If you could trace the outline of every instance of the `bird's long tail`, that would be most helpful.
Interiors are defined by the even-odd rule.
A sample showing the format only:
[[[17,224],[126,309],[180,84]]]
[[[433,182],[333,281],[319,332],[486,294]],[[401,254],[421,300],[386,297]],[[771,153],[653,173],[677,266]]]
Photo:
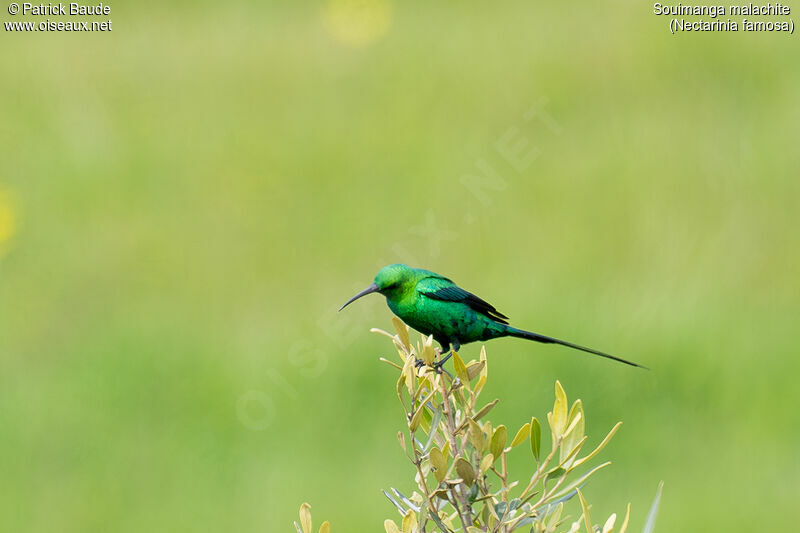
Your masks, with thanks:
[[[647,367],[609,354],[561,340],[508,326],[507,333],[510,336],[531,340],[542,343],[553,344],[557,344],[575,349],[596,355],[616,361],[632,366],[647,369]]]

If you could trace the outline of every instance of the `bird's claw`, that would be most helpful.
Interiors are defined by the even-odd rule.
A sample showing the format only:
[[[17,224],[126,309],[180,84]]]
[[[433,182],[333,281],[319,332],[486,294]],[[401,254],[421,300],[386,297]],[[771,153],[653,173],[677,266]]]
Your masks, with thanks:
[[[442,374],[443,372],[449,374],[443,367],[447,360],[451,357],[452,352],[445,357],[440,360],[429,365],[437,374]],[[426,365],[426,362],[424,360],[417,358],[414,362],[414,368],[419,369]]]
[[[437,362],[436,362],[434,366],[440,369],[441,369],[446,362],[451,358],[454,352],[450,351],[447,355],[443,357]]]

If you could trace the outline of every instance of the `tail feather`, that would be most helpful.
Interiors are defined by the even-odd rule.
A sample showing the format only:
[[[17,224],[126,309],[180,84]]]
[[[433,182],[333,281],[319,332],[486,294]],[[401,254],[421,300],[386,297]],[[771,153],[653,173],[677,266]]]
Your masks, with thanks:
[[[511,327],[507,327],[507,334],[511,336],[531,340],[542,343],[551,344],[557,344],[593,354],[639,368],[648,369],[647,367],[612,355],[589,348],[558,339],[523,330]]]

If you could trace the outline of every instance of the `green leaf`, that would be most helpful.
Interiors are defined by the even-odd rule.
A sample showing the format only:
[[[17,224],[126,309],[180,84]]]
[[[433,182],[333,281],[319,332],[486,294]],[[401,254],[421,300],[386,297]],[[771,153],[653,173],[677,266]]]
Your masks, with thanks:
[[[426,432],[424,433],[430,434],[432,425],[433,417],[431,413],[430,409],[432,405],[427,402],[426,401],[425,405],[430,408],[423,411],[423,415],[421,423],[421,428]]]
[[[467,460],[460,456],[456,461],[456,471],[459,476],[468,486],[472,486],[475,480],[475,475],[474,470],[472,466]]]
[[[473,418],[475,421],[479,420],[489,412],[499,401],[499,399],[496,399],[489,403],[479,410]]]
[[[438,514],[433,511],[429,509],[428,516],[434,521],[441,531],[450,531],[447,527],[442,521]],[[425,527],[422,528],[425,530]]]
[[[560,466],[555,468],[554,468],[548,472],[545,476],[544,481],[545,486],[549,480],[557,479],[566,474],[566,470]]]
[[[438,483],[441,483],[445,477],[447,472],[447,462],[444,455],[439,448],[433,447],[429,454],[429,458],[431,465],[434,469],[434,475]]]
[[[487,362],[486,361],[472,362],[467,368],[467,373],[469,381],[473,380],[477,376],[481,373]]]
[[[423,450],[424,451],[428,450],[433,442],[434,439],[437,434],[437,429],[440,422],[443,414],[441,409],[436,409],[436,411],[432,421],[431,421],[429,434],[428,439]]]
[[[501,425],[496,428],[493,435],[490,446],[490,450],[492,454],[495,458],[499,458],[502,454],[505,448],[507,440],[507,431],[506,426]]]
[[[413,434],[419,426],[422,419],[422,414],[425,408],[425,404],[423,402],[414,414],[409,424],[409,429]]]
[[[538,464],[540,456],[541,444],[541,425],[536,417],[532,417],[530,425],[530,442],[531,450]]]
[[[436,391],[434,390],[420,402],[417,410],[414,414],[409,425],[409,428],[413,434],[419,427],[425,413],[426,406],[435,395]],[[430,415],[428,415],[429,424],[428,426],[430,429]]]
[[[522,426],[513,439],[510,446],[513,448],[520,444],[529,438],[530,434],[530,430],[531,426],[530,423],[526,423],[526,424]]]

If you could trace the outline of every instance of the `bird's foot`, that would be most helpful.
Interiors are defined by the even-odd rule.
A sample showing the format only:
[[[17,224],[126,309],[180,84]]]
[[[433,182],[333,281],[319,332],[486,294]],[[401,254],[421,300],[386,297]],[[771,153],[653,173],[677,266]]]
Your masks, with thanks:
[[[454,352],[450,351],[448,354],[435,363],[434,363],[433,367],[436,372],[440,374],[442,373],[444,364],[451,358]]]

